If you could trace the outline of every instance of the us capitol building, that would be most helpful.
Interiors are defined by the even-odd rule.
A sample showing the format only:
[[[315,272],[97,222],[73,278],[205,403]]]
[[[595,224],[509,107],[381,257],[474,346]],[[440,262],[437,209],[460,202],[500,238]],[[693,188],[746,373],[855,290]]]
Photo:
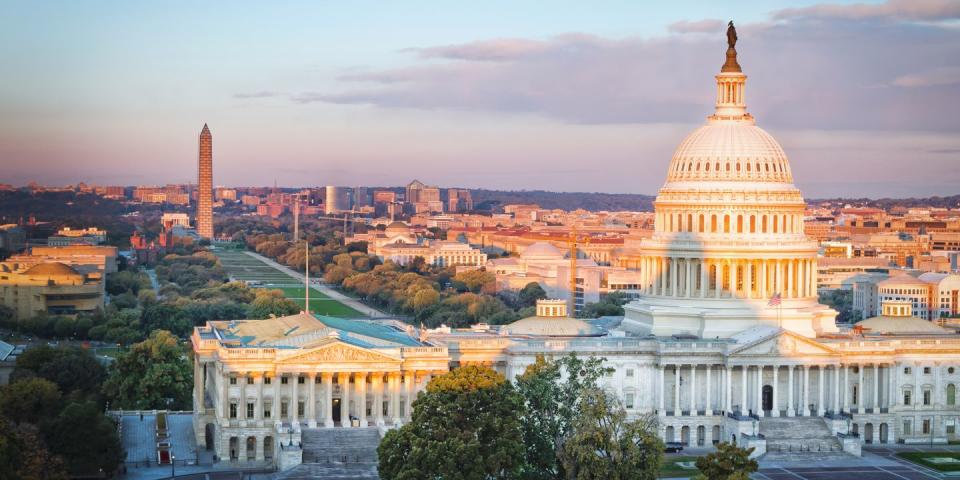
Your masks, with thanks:
[[[602,357],[613,372],[602,380],[605,388],[618,397],[631,415],[656,414],[663,440],[697,446],[726,440],[758,448],[754,455],[859,455],[862,444],[947,442],[957,438],[957,385],[960,381],[960,335],[912,315],[910,302],[885,302],[881,315],[840,330],[835,323],[836,312],[816,300],[817,245],[803,235],[804,199],[794,185],[788,158],[775,139],[756,125],[745,104],[746,77],[737,61],[735,32],[729,33],[726,61],[716,79],[717,107],[705,124],[685,138],[675,152],[656,202],[655,234],[642,243],[642,297],[626,306],[625,318],[570,319],[565,300],[539,301],[536,315],[501,327],[422,330],[398,323],[339,319],[308,314],[264,320],[215,321],[194,330],[195,375],[194,424],[198,444],[214,451],[222,462],[272,461],[284,469],[296,464],[324,461],[322,450],[333,443],[376,442],[385,430],[410,420],[410,403],[432,377],[466,364],[486,364],[513,379],[540,355],[556,357],[571,354]]]

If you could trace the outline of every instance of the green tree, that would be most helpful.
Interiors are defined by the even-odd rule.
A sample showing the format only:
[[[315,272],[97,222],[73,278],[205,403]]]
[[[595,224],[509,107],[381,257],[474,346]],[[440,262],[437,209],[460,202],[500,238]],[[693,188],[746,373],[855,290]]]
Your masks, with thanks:
[[[115,423],[103,414],[95,403],[91,402],[70,403],[54,418],[42,424],[41,429],[51,451],[63,457],[71,476],[82,476],[97,475],[100,471],[111,474],[123,458],[123,452]]]
[[[269,318],[271,314],[278,317],[296,314],[302,309],[293,301],[284,297],[283,292],[279,290],[275,290],[257,289],[256,297],[251,304],[248,314],[248,318],[259,319]]]
[[[547,298],[547,293],[538,282],[530,282],[519,291],[518,298],[521,307],[535,306],[537,300]]]
[[[48,380],[40,378],[26,378],[0,388],[0,413],[15,423],[37,423],[42,419],[54,416],[59,412],[61,396],[56,384]]]
[[[590,389],[585,391],[580,404],[581,410],[573,425],[572,432],[562,440],[560,456],[565,472],[566,478],[580,480],[640,480],[657,478],[663,455],[664,446],[657,433],[656,418],[650,415],[628,421],[626,412],[616,398],[599,389]]]
[[[11,381],[16,381],[23,378],[38,377],[46,379],[56,384],[63,395],[68,396],[89,398],[98,396],[106,372],[103,367],[90,352],[77,347],[68,347],[54,348],[43,345],[26,350],[17,360],[15,369],[11,376]]]
[[[468,291],[475,293],[480,293],[493,294],[496,289],[496,274],[482,270],[468,270],[455,274],[454,280],[463,284]]]
[[[523,431],[526,459],[522,477],[528,479],[551,479],[564,477],[563,465],[558,462],[558,454],[561,442],[572,430],[574,422],[579,415],[580,403],[586,390],[595,389],[598,381],[609,369],[602,366],[603,359],[593,357],[583,360],[574,353],[556,360],[550,360],[541,355],[516,379],[516,387],[524,402],[525,407],[521,422]]]
[[[465,366],[433,379],[414,402],[412,421],[399,429],[389,431],[378,448],[380,477],[386,480],[410,480],[427,478],[460,479],[469,480],[518,478],[523,459],[522,437],[519,414],[523,408],[522,400],[513,387],[503,376],[488,368],[476,366]]]
[[[726,442],[722,442],[716,445],[716,450],[704,456],[698,457],[696,465],[701,474],[695,478],[706,480],[748,480],[750,474],[756,472],[759,466],[757,461],[750,458],[754,448],[745,449]]]
[[[128,409],[190,409],[192,400],[193,374],[192,366],[177,338],[167,331],[158,330],[151,333],[149,338],[130,347],[129,351],[120,355],[111,370],[111,374],[103,386],[103,391],[114,407]]]
[[[35,426],[30,424],[15,425],[0,415],[0,479],[21,480],[66,480],[68,476],[62,458],[50,453]]]

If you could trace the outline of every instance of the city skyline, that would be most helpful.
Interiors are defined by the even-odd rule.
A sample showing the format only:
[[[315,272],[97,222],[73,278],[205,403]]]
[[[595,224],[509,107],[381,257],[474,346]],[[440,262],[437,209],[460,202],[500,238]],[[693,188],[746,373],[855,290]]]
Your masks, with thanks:
[[[747,2],[729,7],[676,5],[649,9],[610,3],[586,12],[582,6],[564,3],[548,11],[518,5],[504,21],[492,22],[503,4],[477,11],[420,3],[353,14],[356,6],[333,12],[311,3],[224,10],[211,3],[187,14],[143,4],[123,5],[15,4],[0,33],[13,74],[0,91],[6,114],[0,121],[0,155],[5,166],[4,183],[191,184],[196,124],[218,125],[218,185],[364,185],[402,185],[414,177],[438,185],[507,190],[595,191],[654,195],[677,141],[711,112],[702,107],[717,48],[710,40],[732,16],[747,41],[740,59],[749,70],[753,112],[783,145],[794,166],[797,183],[811,198],[846,196],[897,197],[954,194],[960,173],[954,166],[960,154],[960,121],[951,113],[960,107],[960,9],[955,2],[933,1],[814,4],[806,1]],[[215,13],[222,19],[200,34],[189,26]],[[363,33],[373,29],[386,33],[373,39]],[[35,35],[50,29],[50,39]]]

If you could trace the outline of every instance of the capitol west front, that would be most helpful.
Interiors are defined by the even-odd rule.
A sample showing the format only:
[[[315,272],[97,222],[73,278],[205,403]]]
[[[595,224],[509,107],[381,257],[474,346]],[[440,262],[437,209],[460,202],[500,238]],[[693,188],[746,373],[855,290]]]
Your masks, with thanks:
[[[817,245],[803,234],[804,199],[794,184],[787,156],[773,137],[757,126],[745,107],[745,80],[732,45],[717,80],[716,113],[679,144],[656,200],[655,234],[641,244],[642,297],[626,306],[623,321],[586,321],[567,317],[565,302],[541,301],[537,315],[499,328],[417,330],[400,324],[347,320],[304,314],[274,319],[211,322],[194,330],[195,376],[194,423],[198,444],[214,451],[222,462],[274,461],[283,469],[301,462],[320,461],[310,447],[334,428],[377,435],[410,419],[410,403],[432,377],[466,364],[485,364],[514,379],[538,357],[570,354],[602,357],[613,372],[601,380],[603,387],[620,399],[630,415],[655,414],[663,440],[702,446],[725,440],[758,448],[755,454],[858,455],[862,444],[947,442],[956,438],[957,406],[956,387],[960,380],[960,335],[913,316],[909,304],[885,304],[881,315],[842,332],[834,323],[836,312],[816,300]]]

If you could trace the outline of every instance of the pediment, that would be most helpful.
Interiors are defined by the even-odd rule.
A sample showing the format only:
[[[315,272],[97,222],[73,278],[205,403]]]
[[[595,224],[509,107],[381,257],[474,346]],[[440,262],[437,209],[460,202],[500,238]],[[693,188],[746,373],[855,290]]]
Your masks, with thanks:
[[[742,346],[732,351],[730,356],[754,356],[763,355],[789,357],[796,356],[836,355],[837,351],[832,348],[788,331],[781,331],[773,335]]]
[[[369,363],[400,362],[398,358],[382,353],[373,350],[355,346],[339,341],[335,341],[328,344],[299,353],[286,358],[281,363],[339,363],[350,362]]]

